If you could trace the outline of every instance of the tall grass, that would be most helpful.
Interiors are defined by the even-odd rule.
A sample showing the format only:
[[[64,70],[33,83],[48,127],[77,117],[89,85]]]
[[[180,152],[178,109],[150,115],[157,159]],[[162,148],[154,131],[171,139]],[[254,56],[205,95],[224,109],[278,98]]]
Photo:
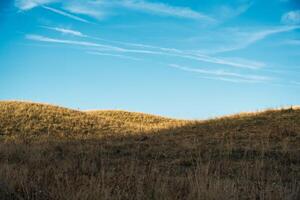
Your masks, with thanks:
[[[134,114],[108,111],[104,114],[100,112],[86,113],[44,105],[13,102],[5,102],[0,105],[0,170],[0,199],[34,199],[38,200],[51,199],[156,199],[201,199],[205,200],[216,199],[279,199],[300,199],[300,110],[294,109],[288,109],[251,114],[247,114],[206,121],[181,121],[162,118],[135,113]]]

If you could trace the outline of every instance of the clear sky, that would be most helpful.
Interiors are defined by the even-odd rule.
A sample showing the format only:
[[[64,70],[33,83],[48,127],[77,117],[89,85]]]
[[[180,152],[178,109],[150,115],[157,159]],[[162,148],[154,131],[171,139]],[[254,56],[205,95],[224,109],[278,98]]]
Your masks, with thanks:
[[[294,0],[150,0],[0,0],[0,100],[25,100],[50,103],[77,109],[118,109],[144,112],[180,118],[205,118],[244,111],[255,111],[260,109],[300,104],[300,1]]]

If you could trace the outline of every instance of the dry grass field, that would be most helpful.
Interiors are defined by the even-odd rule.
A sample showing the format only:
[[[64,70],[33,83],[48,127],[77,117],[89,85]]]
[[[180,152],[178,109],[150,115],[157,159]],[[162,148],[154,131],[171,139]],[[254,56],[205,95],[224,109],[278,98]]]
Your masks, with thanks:
[[[200,121],[176,120],[150,115],[120,111],[94,111],[84,112],[43,104],[16,102],[0,102],[0,199],[52,200],[145,199],[179,200],[183,199],[216,200],[229,199],[244,200],[261,200],[265,199],[276,200],[300,200],[300,109],[291,108],[230,116],[216,119]]]

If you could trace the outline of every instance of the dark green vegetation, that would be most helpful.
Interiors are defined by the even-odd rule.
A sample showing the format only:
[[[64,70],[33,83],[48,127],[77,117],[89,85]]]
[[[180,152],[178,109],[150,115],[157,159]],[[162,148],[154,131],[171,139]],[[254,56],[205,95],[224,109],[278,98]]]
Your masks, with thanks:
[[[204,199],[273,199],[300,199],[300,109],[292,109],[272,110],[259,113],[244,114],[204,121],[190,121],[174,120],[145,114],[116,111],[104,111],[82,112],[46,105],[15,102],[0,102],[0,199],[81,199]]]

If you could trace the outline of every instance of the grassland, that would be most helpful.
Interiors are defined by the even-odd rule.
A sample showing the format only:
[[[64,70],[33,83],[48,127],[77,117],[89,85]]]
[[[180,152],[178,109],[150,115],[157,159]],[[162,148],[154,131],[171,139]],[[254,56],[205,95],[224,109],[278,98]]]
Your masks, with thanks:
[[[0,102],[0,199],[35,199],[39,200],[50,199],[154,199],[201,199],[205,200],[216,199],[290,199],[300,199],[300,109],[292,108],[236,115],[222,118],[202,121],[177,120],[139,113],[133,113],[121,111],[94,111],[84,112],[43,104],[16,102]]]

